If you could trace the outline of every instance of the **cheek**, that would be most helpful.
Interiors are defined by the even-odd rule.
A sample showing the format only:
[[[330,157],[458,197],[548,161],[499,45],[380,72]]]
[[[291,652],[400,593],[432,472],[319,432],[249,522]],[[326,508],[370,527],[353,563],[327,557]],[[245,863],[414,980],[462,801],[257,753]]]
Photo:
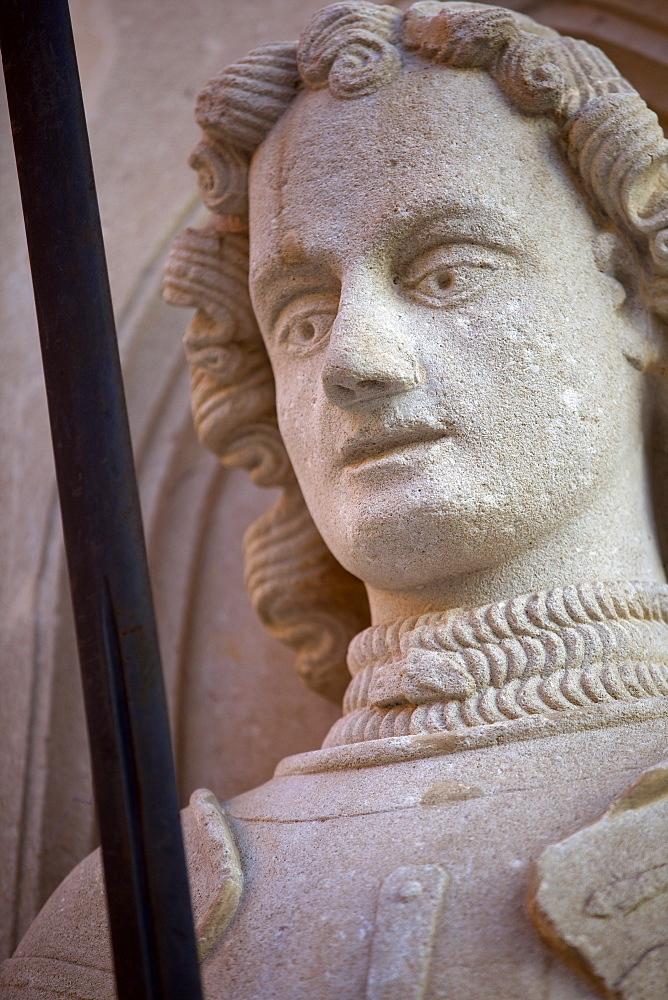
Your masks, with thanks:
[[[298,480],[302,483],[312,465],[315,444],[314,437],[316,433],[317,389],[319,382],[319,367],[317,363],[300,363],[290,364],[281,360],[281,363],[273,365],[276,389],[276,405],[279,429]]]
[[[614,441],[619,439],[637,401],[633,376],[619,349],[610,310],[584,309],[564,295],[553,295],[538,287],[503,291],[496,310],[489,307],[469,312],[461,326],[454,382],[442,377],[440,391],[444,399],[449,383],[460,396],[459,407],[472,430],[471,442],[482,462],[487,447],[487,458],[506,465],[531,460],[533,464],[568,466],[579,452],[581,467],[606,461]]]
[[[601,303],[598,287],[587,287],[581,300],[565,278],[553,286],[546,281],[532,282],[515,296],[509,295],[498,310],[492,337],[485,337],[487,348],[493,356],[491,364],[501,387],[505,379],[510,387],[515,382],[527,392],[541,393],[544,399],[560,400],[567,389],[578,390],[600,402],[600,393],[611,378],[618,380],[622,360],[611,325],[615,322],[614,312]],[[535,403],[540,406],[542,400],[538,398]]]

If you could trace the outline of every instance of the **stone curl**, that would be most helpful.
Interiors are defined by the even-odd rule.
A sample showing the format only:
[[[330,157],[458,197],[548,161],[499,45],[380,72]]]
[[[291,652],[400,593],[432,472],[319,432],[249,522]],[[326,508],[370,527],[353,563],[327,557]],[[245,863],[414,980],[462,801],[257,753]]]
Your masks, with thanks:
[[[484,68],[515,106],[525,114],[549,115],[557,122],[562,153],[581,180],[595,208],[618,228],[638,254],[638,265],[645,273],[646,302],[663,321],[668,323],[668,296],[663,278],[668,272],[668,145],[655,115],[600,49],[580,40],[527,29],[526,18],[511,25],[513,14],[490,7],[470,9],[465,5],[438,4],[428,0],[413,5],[406,14],[402,39],[404,46],[429,60],[462,68]]]
[[[232,146],[223,144],[208,136],[195,148],[189,159],[189,164],[198,174],[199,187],[203,202],[211,212],[224,215],[246,216],[248,212],[248,195],[247,190],[249,159],[244,152]]]
[[[314,526],[297,485],[277,426],[274,381],[248,295],[248,233],[223,233],[212,227],[199,230],[186,229],[173,243],[165,271],[164,296],[169,303],[197,308],[183,341],[190,369],[193,417],[200,441],[226,465],[246,467],[257,486],[282,488],[284,494],[268,512],[251,526],[244,537],[245,577],[253,608],[269,632],[297,652],[296,671],[309,686],[333,700],[341,700],[348,680],[344,662],[350,637],[368,624],[368,607],[362,585],[336,562]]]
[[[500,51],[519,39],[520,31],[516,18],[511,11],[495,8],[476,8],[454,9],[445,6],[436,0],[427,0],[413,5],[406,13],[403,30],[403,43],[410,50],[416,50],[428,60],[456,67],[488,68]]]
[[[444,66],[487,71],[520,113],[551,117],[562,155],[578,178],[598,224],[615,229],[628,247],[637,286],[658,318],[668,322],[668,147],[655,116],[602,52],[585,42],[564,37],[521,14],[483,5],[424,0],[403,13],[395,8],[348,0],[317,11],[297,43],[279,43],[258,48],[210,80],[197,99],[196,116],[205,136],[190,160],[199,175],[203,198],[216,220],[202,231],[187,230],[176,240],[167,270],[166,295],[170,301],[199,309],[186,334],[186,350],[192,373],[193,414],[200,438],[224,463],[245,466],[258,484],[283,488],[284,496],[246,536],[247,583],[255,608],[269,630],[297,651],[298,670],[312,687],[337,698],[346,686],[345,649],[349,640],[369,623],[365,589],[340,566],[326,548],[305,507],[278,431],[272,372],[252,310],[248,290],[247,185],[249,158],[303,87],[316,90],[327,87],[336,99],[360,99],[388,83],[399,71],[409,52]],[[520,691],[503,686],[493,707],[488,688],[470,695],[477,707],[454,701],[448,712],[492,713],[535,701],[534,680]],[[542,698],[559,700],[555,672],[544,684]],[[405,709],[387,712],[379,723],[381,735],[388,735],[389,715],[404,719]],[[473,679],[482,660],[468,654],[466,670]]]
[[[197,97],[195,115],[197,122],[206,134],[210,133],[220,141],[247,152],[252,152],[260,143],[281,115],[294,96],[300,81],[296,60],[296,43],[282,42],[263,46],[253,50],[246,56],[222,71],[207,84]]]
[[[402,15],[395,8],[368,3],[344,2],[329,6],[316,13],[301,35],[297,52],[297,62],[302,80],[309,89],[319,89],[328,86],[333,95],[342,98],[357,98],[370,94],[395,77],[401,69],[400,51],[397,44]]]

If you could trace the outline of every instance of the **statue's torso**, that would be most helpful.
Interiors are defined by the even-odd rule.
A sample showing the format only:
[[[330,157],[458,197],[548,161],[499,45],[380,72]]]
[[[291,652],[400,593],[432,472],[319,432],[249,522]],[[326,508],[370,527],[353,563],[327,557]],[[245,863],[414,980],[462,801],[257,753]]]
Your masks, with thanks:
[[[528,917],[525,901],[531,865],[546,847],[595,820],[643,769],[665,754],[665,721],[568,734],[416,760],[279,777],[229,803],[228,815],[243,861],[245,888],[237,914],[203,967],[208,998],[282,1000],[379,1000],[423,998],[430,1000],[482,1000],[543,997],[547,1000],[584,1000],[595,995],[548,951]]]
[[[482,734],[457,735],[455,744],[442,737],[405,737],[304,754],[281,763],[277,778],[228,802],[222,814],[212,795],[197,793],[183,816],[197,927],[206,954],[202,968],[207,1000],[493,1000],[588,1000],[597,995],[543,943],[526,908],[532,865],[554,844],[588,828],[649,767],[666,755],[664,708],[653,703],[644,721],[496,743],[485,735],[487,745],[464,749]],[[633,837],[611,829],[591,866],[576,844],[574,865],[562,862],[557,884],[546,887],[565,901],[565,926],[605,934],[620,978],[648,953],[660,956],[660,931],[667,889],[655,874],[668,866],[656,863],[665,841],[651,821],[644,793],[629,809]],[[52,897],[0,975],[2,1000],[42,1000],[56,996],[93,1000],[113,1000],[114,990],[98,853],[79,865]],[[581,904],[593,896],[613,901],[608,914]],[[617,885],[631,885],[632,906],[619,906]],[[663,997],[661,983],[656,992],[619,994],[625,997]],[[666,802],[665,773],[657,799]],[[507,740],[508,731],[496,730],[499,740]],[[544,730],[551,720],[536,720]]]

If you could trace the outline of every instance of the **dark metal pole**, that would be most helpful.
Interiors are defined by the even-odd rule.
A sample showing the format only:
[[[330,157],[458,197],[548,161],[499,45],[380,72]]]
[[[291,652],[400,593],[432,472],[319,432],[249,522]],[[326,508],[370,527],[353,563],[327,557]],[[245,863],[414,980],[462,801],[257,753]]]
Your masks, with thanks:
[[[167,714],[107,272],[67,0],[1,0],[0,37],[32,273],[86,709],[97,808],[99,819],[118,996],[122,1000],[197,1000],[202,997],[191,912]]]

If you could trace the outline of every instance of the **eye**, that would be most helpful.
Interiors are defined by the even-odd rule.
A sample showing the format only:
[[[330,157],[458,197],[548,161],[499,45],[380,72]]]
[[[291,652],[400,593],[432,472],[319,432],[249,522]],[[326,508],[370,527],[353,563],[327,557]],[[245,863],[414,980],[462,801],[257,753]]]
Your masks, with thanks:
[[[500,262],[493,260],[489,254],[485,254],[484,248],[447,246],[439,248],[419,258],[411,264],[400,283],[409,294],[423,304],[440,307],[455,304],[475,293],[489,281],[500,266]]]
[[[446,293],[450,293],[454,290],[457,283],[455,273],[453,267],[448,267],[442,266],[428,273],[415,284],[410,286],[424,294],[435,297],[442,296]]]
[[[326,314],[317,314],[304,317],[297,317],[288,326],[283,341],[296,347],[308,349],[315,346],[327,335],[332,324],[332,317]]]
[[[331,329],[334,319],[334,315],[330,313],[306,313],[308,314],[294,316],[282,325],[279,335],[279,342],[294,350],[302,352],[308,352],[317,348],[327,337]]]
[[[303,353],[308,353],[323,344],[328,336],[336,315],[336,305],[327,298],[319,296],[307,296],[285,308],[277,324],[277,341],[291,350]]]

